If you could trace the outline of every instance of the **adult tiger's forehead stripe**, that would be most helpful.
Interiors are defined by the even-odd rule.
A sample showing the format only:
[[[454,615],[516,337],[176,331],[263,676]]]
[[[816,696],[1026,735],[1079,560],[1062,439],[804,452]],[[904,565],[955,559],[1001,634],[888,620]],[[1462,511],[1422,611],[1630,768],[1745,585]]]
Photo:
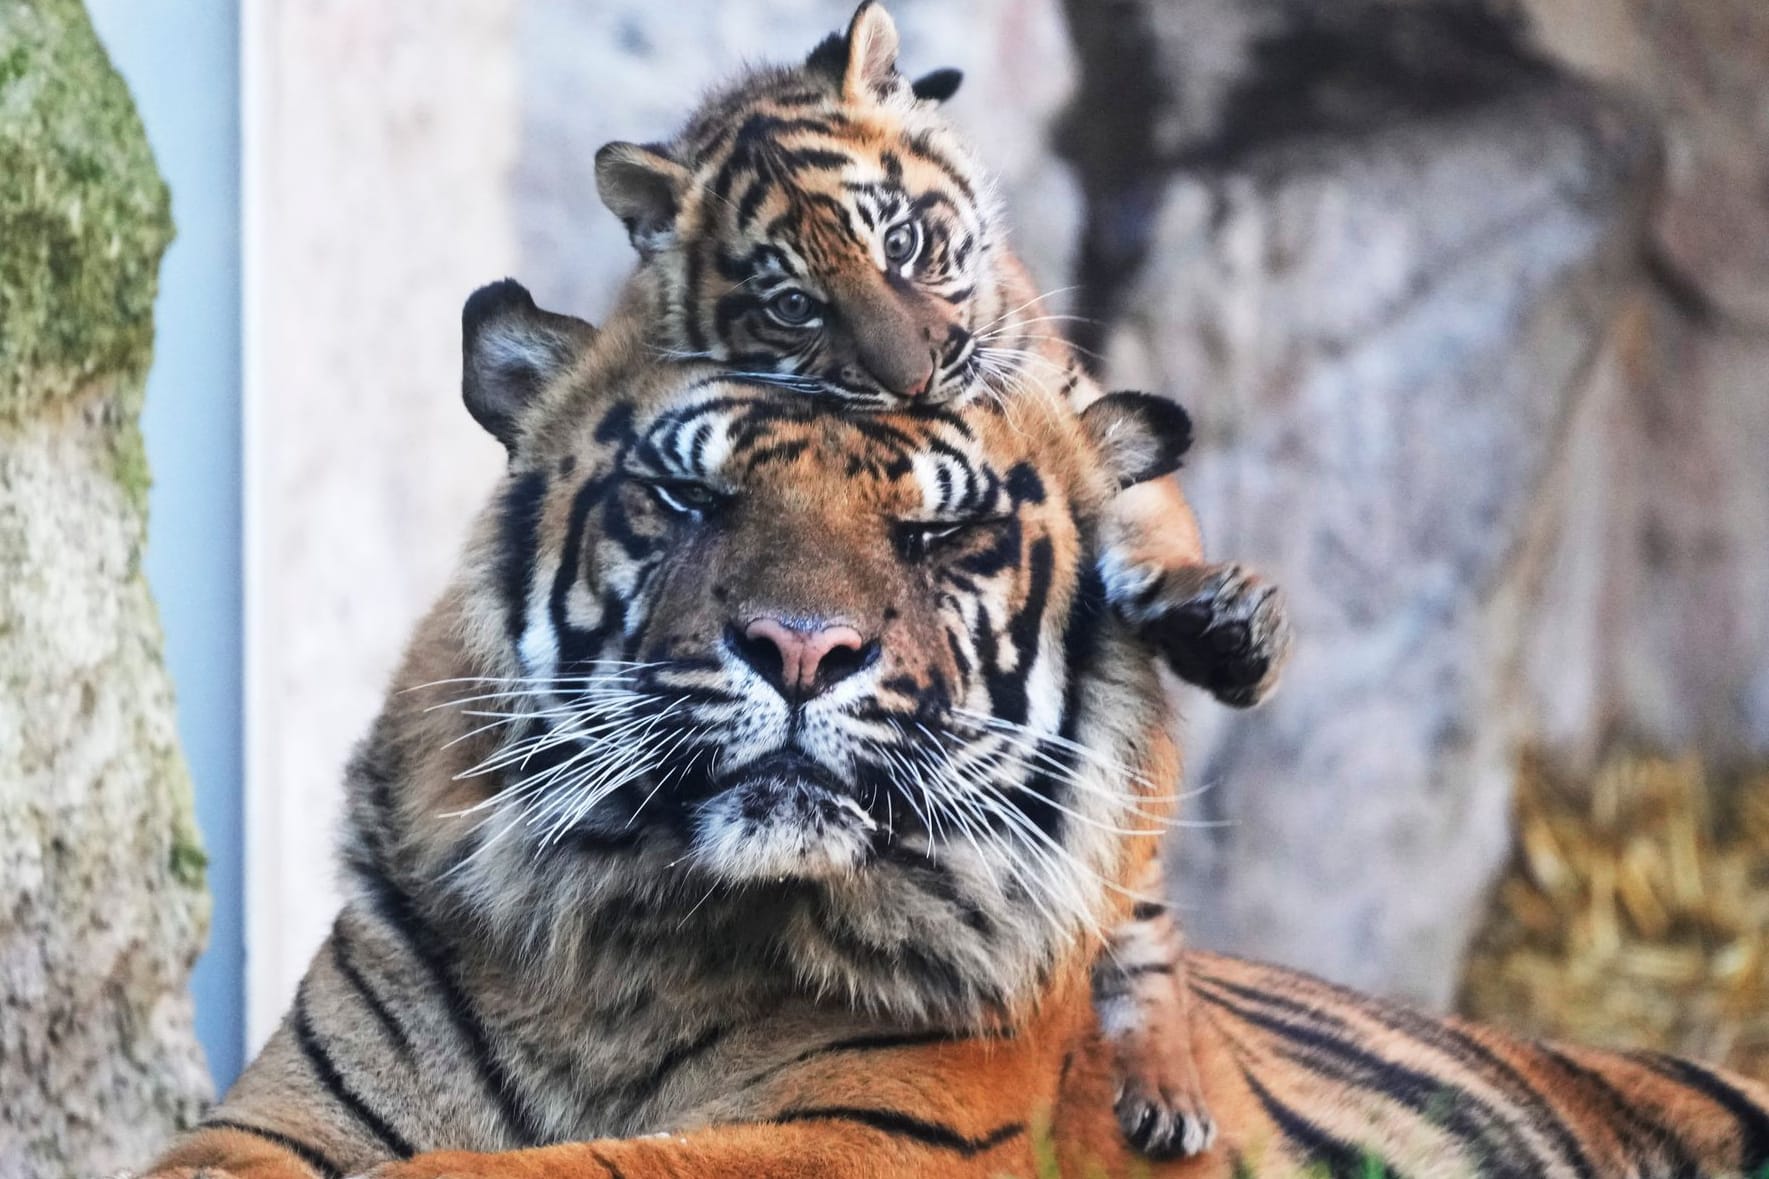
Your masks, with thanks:
[[[1004,482],[988,463],[959,443],[973,443],[976,435],[957,414],[935,410],[909,420],[914,428],[873,416],[834,417],[811,400],[768,397],[760,385],[757,396],[719,396],[663,413],[634,447],[633,457],[647,469],[687,476],[714,475],[718,464],[713,455],[741,454],[748,474],[761,466],[796,459],[812,444],[801,432],[855,434],[868,444],[847,455],[847,472],[898,480],[910,474],[919,455],[932,472],[934,493],[928,497],[930,508],[951,511],[991,502]],[[955,479],[963,486],[962,494],[954,494]]]

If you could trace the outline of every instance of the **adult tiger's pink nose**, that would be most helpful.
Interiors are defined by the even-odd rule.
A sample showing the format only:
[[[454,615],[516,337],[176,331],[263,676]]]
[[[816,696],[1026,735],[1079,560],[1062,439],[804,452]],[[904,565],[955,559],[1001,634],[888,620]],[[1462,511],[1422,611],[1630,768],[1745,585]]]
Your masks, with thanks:
[[[809,699],[870,664],[877,648],[851,626],[792,621],[765,616],[750,619],[733,638],[733,646],[741,658],[789,700]]]

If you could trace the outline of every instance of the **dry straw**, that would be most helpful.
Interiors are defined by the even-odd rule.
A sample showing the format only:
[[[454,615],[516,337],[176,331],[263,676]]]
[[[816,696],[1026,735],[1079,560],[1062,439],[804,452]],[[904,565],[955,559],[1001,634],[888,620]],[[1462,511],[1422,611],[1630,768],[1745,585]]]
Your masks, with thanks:
[[[1535,757],[1521,763],[1515,807],[1518,846],[1495,895],[1491,915],[1469,958],[1461,1005],[1468,1014],[1539,1034],[1614,1046],[1662,1049],[1711,1059],[1769,1081],[1769,770],[1726,782],[1712,779],[1697,760],[1618,756],[1587,784],[1559,780]]]

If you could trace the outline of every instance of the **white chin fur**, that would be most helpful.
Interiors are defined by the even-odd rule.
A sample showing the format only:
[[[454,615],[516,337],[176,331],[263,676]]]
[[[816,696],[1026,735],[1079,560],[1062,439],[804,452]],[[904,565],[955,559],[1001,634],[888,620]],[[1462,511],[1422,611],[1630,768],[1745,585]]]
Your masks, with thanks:
[[[856,801],[793,777],[768,776],[737,784],[711,799],[698,811],[694,861],[703,868],[729,881],[789,878],[829,879],[850,875],[867,863],[876,823]]]

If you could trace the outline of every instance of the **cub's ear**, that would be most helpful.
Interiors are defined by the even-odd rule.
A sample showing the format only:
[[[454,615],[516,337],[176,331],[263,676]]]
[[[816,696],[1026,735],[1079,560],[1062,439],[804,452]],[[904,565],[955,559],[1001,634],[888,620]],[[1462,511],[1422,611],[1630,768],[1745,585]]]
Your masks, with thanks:
[[[1079,420],[1105,465],[1123,488],[1164,476],[1177,470],[1192,441],[1192,425],[1187,412],[1172,400],[1142,392],[1113,392],[1100,397],[1083,411]]]
[[[667,246],[674,237],[675,223],[682,196],[690,179],[688,171],[658,147],[616,141],[605,145],[595,155],[595,169],[598,191],[604,203],[625,225],[631,241],[642,257],[649,258]]]
[[[843,100],[854,102],[888,93],[897,78],[896,61],[899,49],[899,36],[893,20],[878,0],[865,0],[855,12],[846,34],[846,61],[842,76]]]
[[[463,399],[470,414],[514,455],[520,414],[549,382],[575,362],[595,337],[595,328],[581,319],[540,310],[524,287],[510,278],[477,289],[465,302],[462,314],[463,354]]]
[[[941,68],[926,74],[912,83],[912,91],[917,99],[939,103],[943,103],[951,98],[958,91],[963,79],[963,72],[955,68]]]

